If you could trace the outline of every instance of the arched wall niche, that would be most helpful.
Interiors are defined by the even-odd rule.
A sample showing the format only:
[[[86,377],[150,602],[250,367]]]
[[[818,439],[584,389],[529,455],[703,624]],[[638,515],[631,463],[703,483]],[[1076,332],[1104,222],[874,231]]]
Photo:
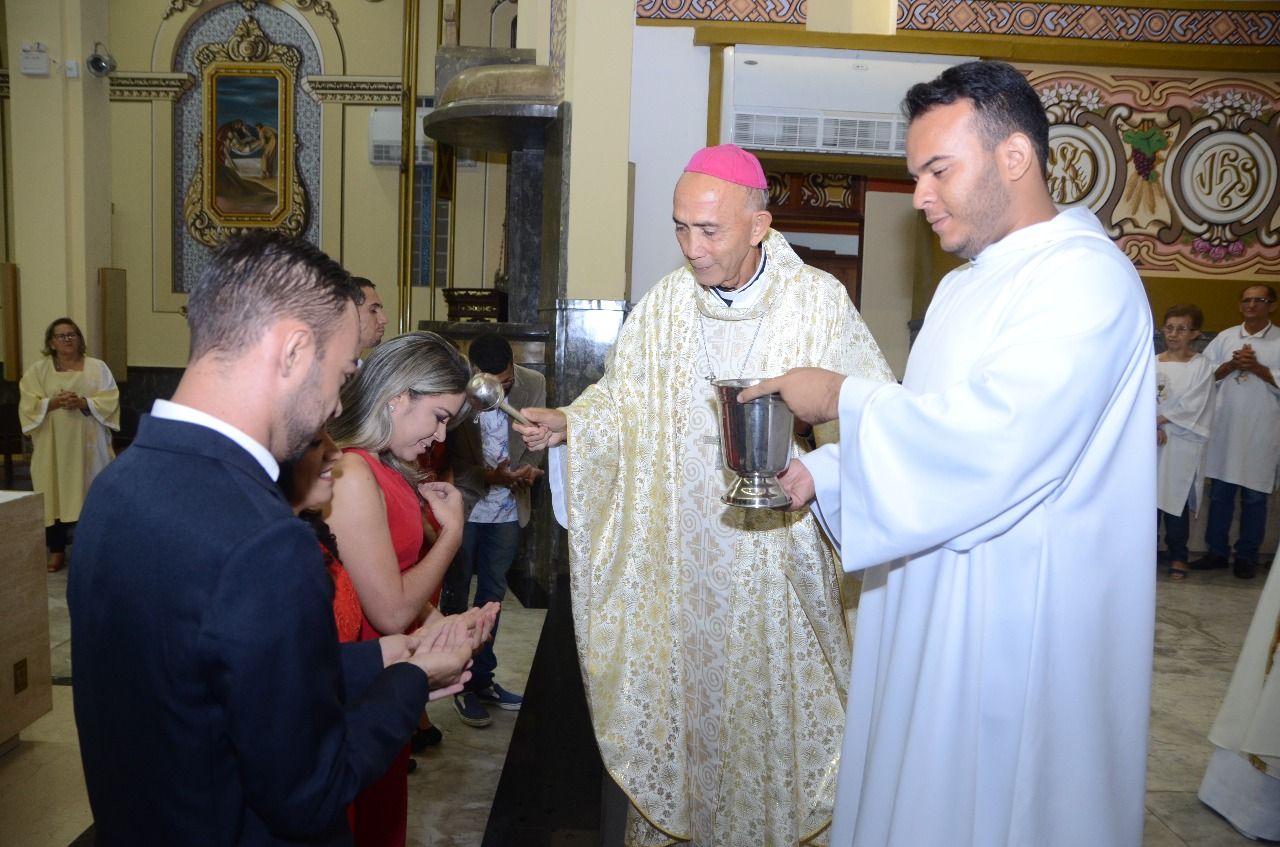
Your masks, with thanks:
[[[151,59],[152,72],[166,73],[175,71],[174,62],[179,45],[198,18],[219,7],[231,4],[240,5],[250,15],[256,7],[269,6],[291,15],[299,21],[310,36],[321,59],[321,74],[337,75],[346,73],[346,57],[335,19],[313,11],[308,12],[293,3],[280,0],[256,0],[247,4],[241,0],[197,0],[192,4],[187,0],[182,9],[167,15],[157,28]]]

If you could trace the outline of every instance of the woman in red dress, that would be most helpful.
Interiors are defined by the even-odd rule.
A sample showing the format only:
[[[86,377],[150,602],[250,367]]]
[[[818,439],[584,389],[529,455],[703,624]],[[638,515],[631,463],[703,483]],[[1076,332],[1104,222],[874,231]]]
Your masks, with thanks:
[[[433,480],[417,460],[445,435],[446,424],[463,409],[470,367],[454,347],[434,333],[416,332],[394,338],[376,347],[341,395],[343,412],[328,428],[344,452],[334,471],[334,495],[327,520],[343,550],[345,567],[352,577],[362,610],[361,640],[408,631],[441,615],[430,601],[462,540],[463,510],[460,493],[447,483]],[[356,798],[353,827],[356,847],[404,847],[407,823],[407,767],[410,751],[408,744],[386,775]],[[424,515],[428,508],[440,525],[434,544],[425,545]]]

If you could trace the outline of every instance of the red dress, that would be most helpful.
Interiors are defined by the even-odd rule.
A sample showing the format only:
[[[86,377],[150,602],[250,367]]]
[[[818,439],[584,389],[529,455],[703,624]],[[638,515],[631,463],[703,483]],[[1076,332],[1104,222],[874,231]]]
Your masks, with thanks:
[[[361,624],[363,617],[357,594],[350,576],[341,563],[332,554],[322,543],[321,548],[327,570],[333,580],[335,589],[334,606],[335,621],[340,642],[353,642],[359,640]]]
[[[407,768],[411,748],[407,743],[385,774],[359,794],[351,807],[351,820],[356,847],[405,847],[407,836]],[[369,466],[383,494],[391,538],[401,573],[418,562],[424,542],[423,514],[417,492],[399,472],[385,465],[375,456],[363,450],[352,448],[343,451],[360,456]],[[382,636],[361,612],[359,640],[377,639]]]

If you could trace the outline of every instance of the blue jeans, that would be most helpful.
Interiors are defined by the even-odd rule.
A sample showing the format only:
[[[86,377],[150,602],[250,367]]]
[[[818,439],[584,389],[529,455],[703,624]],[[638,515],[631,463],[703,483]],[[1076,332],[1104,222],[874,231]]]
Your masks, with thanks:
[[[1225,557],[1230,553],[1229,533],[1234,513],[1236,492],[1240,492],[1241,510],[1239,537],[1235,546],[1235,559],[1257,562],[1259,549],[1265,531],[1267,502],[1267,494],[1242,486],[1210,478],[1209,510],[1205,541],[1210,552]]]
[[[442,613],[451,614],[465,612],[472,575],[476,576],[477,584],[474,605],[481,606],[492,601],[502,601],[507,591],[507,575],[516,557],[520,535],[519,521],[499,523],[478,523],[469,521],[465,524],[463,542],[444,578],[440,606]],[[491,686],[497,662],[493,647],[499,627],[495,620],[491,639],[476,653],[471,670],[472,678],[467,684],[467,690],[480,690]]]

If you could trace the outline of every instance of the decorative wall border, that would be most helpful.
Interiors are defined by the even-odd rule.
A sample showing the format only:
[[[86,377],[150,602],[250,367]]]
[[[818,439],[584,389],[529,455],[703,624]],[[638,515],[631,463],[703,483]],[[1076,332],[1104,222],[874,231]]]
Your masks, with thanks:
[[[114,101],[161,100],[175,101],[194,85],[194,80],[190,74],[182,73],[115,72],[109,78],[109,99]]]
[[[1137,6],[1112,6],[1100,4],[1035,3],[1016,0],[898,0],[897,29],[901,31],[1065,38],[1088,40],[1215,46],[1274,47],[1280,45],[1280,15],[1247,9],[1154,9]],[[803,0],[636,0],[636,19],[706,22],[805,24],[807,19]]]
[[[1006,36],[1054,37],[1093,40],[1217,46],[1277,46],[1280,42],[1280,17],[1273,12],[1246,10],[1186,9],[1155,9],[1132,6],[1076,5],[1064,3],[1032,3],[1001,0],[899,0],[897,26],[902,30]]]
[[[301,85],[304,91],[321,104],[361,105],[400,105],[402,98],[402,86],[399,77],[377,76],[348,76],[310,75],[303,78]]]
[[[636,15],[638,19],[659,19],[726,22],[804,24],[807,17],[804,8],[804,0],[637,0]]]
[[[324,17],[333,25],[337,27],[338,19],[329,0],[291,0],[292,4],[302,11],[311,10]],[[201,5],[205,0],[169,0],[169,4],[161,20],[166,20],[172,16],[184,12],[189,7],[193,8]],[[246,12],[252,12],[261,2],[266,4],[267,0],[237,0]]]

